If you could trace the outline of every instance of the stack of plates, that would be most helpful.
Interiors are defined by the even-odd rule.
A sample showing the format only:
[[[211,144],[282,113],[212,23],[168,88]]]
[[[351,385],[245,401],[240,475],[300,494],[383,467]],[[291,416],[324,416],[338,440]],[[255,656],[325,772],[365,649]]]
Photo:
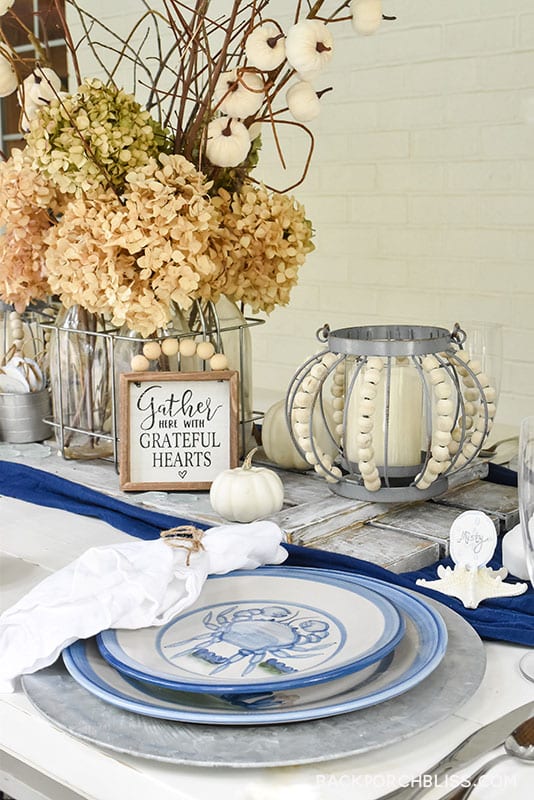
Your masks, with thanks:
[[[93,640],[76,642],[63,652],[64,664],[74,680],[97,697],[124,710],[159,719],[213,725],[263,725],[325,718],[374,706],[403,694],[420,684],[439,665],[447,648],[447,627],[435,607],[413,593],[374,579],[321,569],[266,567],[209,578],[197,603],[161,628],[105,631]]]

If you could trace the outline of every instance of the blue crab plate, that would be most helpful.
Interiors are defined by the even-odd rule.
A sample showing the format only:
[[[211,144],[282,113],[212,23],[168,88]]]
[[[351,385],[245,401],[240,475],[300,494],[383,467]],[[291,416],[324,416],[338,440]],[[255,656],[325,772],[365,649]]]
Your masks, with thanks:
[[[395,604],[369,586],[344,581],[334,574],[307,572],[299,568],[266,567],[251,571],[240,571],[208,579],[196,603],[162,627],[136,630],[107,630],[97,636],[97,644],[102,657],[123,675],[157,686],[189,692],[217,694],[243,694],[311,686],[340,678],[366,668],[382,659],[396,647],[405,632],[404,619]]]

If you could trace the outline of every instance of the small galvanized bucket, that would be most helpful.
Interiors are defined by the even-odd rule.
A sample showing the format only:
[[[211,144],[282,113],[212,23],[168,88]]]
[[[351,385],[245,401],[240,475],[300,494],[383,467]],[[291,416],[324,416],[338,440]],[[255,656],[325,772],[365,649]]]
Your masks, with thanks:
[[[50,397],[48,389],[37,392],[25,394],[0,393],[0,441],[15,443],[27,443],[43,441],[51,436],[51,427],[42,420],[51,413]]]

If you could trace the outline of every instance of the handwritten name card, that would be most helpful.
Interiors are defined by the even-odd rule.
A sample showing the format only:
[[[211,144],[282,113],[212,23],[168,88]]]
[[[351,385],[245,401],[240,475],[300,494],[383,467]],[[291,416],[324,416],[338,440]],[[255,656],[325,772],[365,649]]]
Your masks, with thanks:
[[[124,491],[209,489],[214,478],[222,471],[237,465],[238,427],[237,372],[229,371],[183,373],[129,373],[120,375],[120,486]]]

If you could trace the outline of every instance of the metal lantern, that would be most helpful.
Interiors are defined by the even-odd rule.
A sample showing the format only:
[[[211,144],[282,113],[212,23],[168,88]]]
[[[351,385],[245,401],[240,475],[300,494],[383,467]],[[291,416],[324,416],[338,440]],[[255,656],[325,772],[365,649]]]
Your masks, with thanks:
[[[379,500],[387,502],[424,500],[447,491],[449,476],[463,469],[476,458],[492,426],[496,410],[496,391],[479,362],[470,356],[464,331],[457,323],[452,332],[440,327],[396,325],[351,327],[332,331],[326,325],[320,333],[328,348],[310,358],[299,368],[289,387],[286,402],[286,415],[292,438],[299,452],[331,485],[332,490],[339,495],[360,500]],[[319,445],[318,424],[334,446],[334,458]]]

